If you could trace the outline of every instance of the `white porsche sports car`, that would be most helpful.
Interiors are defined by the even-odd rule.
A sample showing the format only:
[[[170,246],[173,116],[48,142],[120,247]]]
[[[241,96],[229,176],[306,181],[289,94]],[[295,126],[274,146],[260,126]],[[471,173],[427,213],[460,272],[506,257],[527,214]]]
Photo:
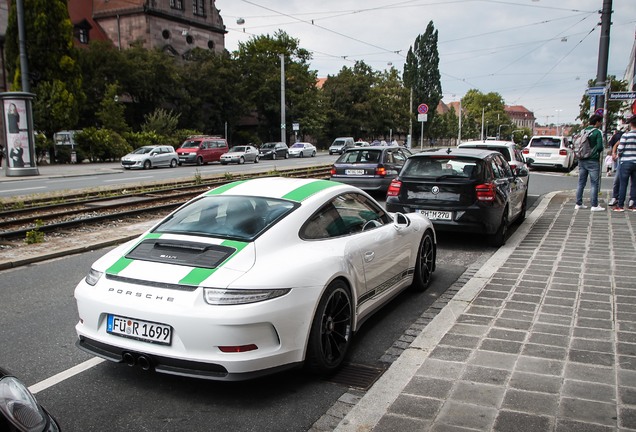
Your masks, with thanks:
[[[83,350],[106,359],[164,373],[218,380],[242,380],[304,364],[313,372],[326,373],[336,369],[345,358],[352,337],[366,318],[405,288],[426,289],[435,268],[436,236],[431,222],[422,214],[389,214],[368,194],[350,185],[324,180],[280,178],[264,178],[230,183],[211,190],[186,203],[135,240],[119,246],[96,261],[74,291],[79,314],[77,345]]]

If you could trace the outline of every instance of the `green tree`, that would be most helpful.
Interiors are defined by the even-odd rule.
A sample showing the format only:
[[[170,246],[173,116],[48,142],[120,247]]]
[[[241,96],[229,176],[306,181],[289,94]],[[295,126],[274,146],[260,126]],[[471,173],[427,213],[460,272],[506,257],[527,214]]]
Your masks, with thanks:
[[[427,122],[419,122],[424,128],[424,135],[432,139],[429,129],[435,120],[437,107],[442,98],[441,76],[439,71],[438,34],[432,21],[430,21],[424,34],[418,35],[413,46],[409,48],[407,55],[403,73],[403,80],[406,88],[413,91],[413,99],[415,104],[426,103],[429,107]],[[414,135],[418,135],[420,131],[420,125],[416,126]],[[414,109],[409,110],[415,121]]]
[[[124,104],[120,102],[119,95],[119,86],[117,83],[113,83],[106,86],[105,92],[96,115],[101,127],[115,131],[121,134],[127,132],[131,129],[126,122],[124,114],[125,110]]]
[[[77,124],[79,109],[84,100],[81,71],[76,60],[77,54],[73,46],[72,37],[73,27],[69,17],[66,0],[24,0],[24,15],[26,55],[29,68],[30,91],[37,95],[33,108],[35,129],[45,133],[50,139],[57,130],[73,128]],[[21,72],[20,68],[16,2],[11,2],[5,41],[6,64],[9,75],[13,79],[12,90],[21,90]],[[54,155],[54,147],[49,150]]]
[[[370,104],[368,118],[369,128],[374,136],[384,136],[388,137],[390,130],[395,134],[407,134],[409,125],[409,90],[405,88],[400,77],[398,72],[395,68],[374,74],[375,82],[371,88],[369,94],[369,100]]]
[[[285,73],[285,90],[286,116],[285,127],[288,136],[292,133],[291,122],[299,122],[306,132],[317,133],[314,129],[319,128],[319,124],[310,120],[320,116],[320,107],[316,82],[317,78],[315,72],[309,69],[310,52],[300,47],[298,41],[281,30],[273,35],[257,36],[244,43],[240,43],[238,49],[233,55],[240,71],[241,93],[246,99],[247,108],[257,117],[257,134],[263,141],[278,140],[281,134],[280,79],[281,61],[279,56],[284,55]]]
[[[503,97],[495,92],[485,94],[475,89],[470,89],[462,99],[462,108],[464,112],[462,127],[462,138],[468,138],[477,139],[481,138],[482,122],[483,118],[483,127],[484,139],[489,135],[493,136],[497,134],[499,125],[510,124],[511,122],[508,116],[505,112],[505,105]]]

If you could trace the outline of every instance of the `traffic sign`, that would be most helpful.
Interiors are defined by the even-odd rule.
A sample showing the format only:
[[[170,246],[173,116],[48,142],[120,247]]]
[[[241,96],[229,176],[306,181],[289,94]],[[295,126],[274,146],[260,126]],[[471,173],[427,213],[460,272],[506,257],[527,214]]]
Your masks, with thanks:
[[[418,122],[426,122],[427,120],[427,114],[418,114]]]
[[[601,116],[605,115],[604,114],[604,109],[602,108],[598,108],[600,109],[596,109],[595,114]]]
[[[609,95],[609,100],[631,100],[636,99],[636,91],[619,91],[617,92],[611,92]]]
[[[418,113],[421,114],[427,114],[429,109],[428,105],[423,103],[418,106]]]
[[[587,95],[592,96],[604,95],[606,90],[606,88],[604,87],[591,87],[586,90]]]

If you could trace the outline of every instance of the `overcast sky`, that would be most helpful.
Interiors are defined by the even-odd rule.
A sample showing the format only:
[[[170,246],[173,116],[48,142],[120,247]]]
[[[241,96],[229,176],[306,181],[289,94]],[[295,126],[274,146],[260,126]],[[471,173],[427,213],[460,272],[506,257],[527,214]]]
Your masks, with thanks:
[[[439,66],[442,78],[443,101],[448,102],[459,100],[468,90],[475,88],[485,93],[497,91],[508,105],[522,105],[532,111],[540,124],[574,122],[579,112],[579,104],[589,79],[596,79],[600,36],[600,12],[604,0],[325,0],[312,2],[305,0],[215,0],[228,31],[225,41],[226,48],[231,51],[255,35],[273,35],[279,28],[300,41],[300,46],[312,52],[311,68],[317,71],[319,78],[337,74],[343,66],[352,67],[357,60],[362,60],[377,71],[394,67],[402,72],[406,54],[417,36],[423,33],[431,20],[438,31]],[[628,65],[635,38],[636,24],[636,0],[613,0],[613,7],[608,74],[623,78]],[[240,17],[245,24],[237,24]]]

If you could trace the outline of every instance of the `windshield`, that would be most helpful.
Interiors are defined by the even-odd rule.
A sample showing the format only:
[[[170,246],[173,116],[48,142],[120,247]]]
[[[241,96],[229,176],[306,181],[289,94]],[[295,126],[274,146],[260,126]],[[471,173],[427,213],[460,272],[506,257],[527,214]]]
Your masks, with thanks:
[[[202,141],[194,140],[188,140],[190,141],[186,141],[182,144],[181,148],[198,148],[201,142]]]
[[[275,147],[276,143],[266,143],[261,146],[261,149],[271,149]]]
[[[292,145],[292,148],[304,148],[304,144],[302,143],[296,143]]]
[[[132,152],[132,154],[146,154],[151,152],[154,148],[152,147],[140,147]]]
[[[231,153],[242,153],[246,151],[246,147],[244,146],[235,146],[237,147],[233,147],[228,151]]]
[[[154,233],[185,234],[212,237],[230,238],[244,241],[251,240],[283,218],[295,208],[295,203],[285,200],[256,197],[214,195],[203,197],[183,207],[155,228]]]

